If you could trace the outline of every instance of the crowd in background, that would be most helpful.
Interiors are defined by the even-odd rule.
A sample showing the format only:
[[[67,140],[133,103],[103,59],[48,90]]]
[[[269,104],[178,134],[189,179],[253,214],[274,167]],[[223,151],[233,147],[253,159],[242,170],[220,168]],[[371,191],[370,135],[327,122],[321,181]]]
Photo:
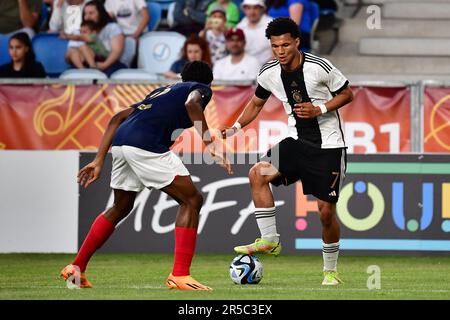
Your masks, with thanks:
[[[65,56],[66,61],[74,68],[92,68],[97,69],[109,75],[122,68],[137,67],[138,43],[141,36],[147,32],[150,19],[146,0],[12,0],[0,2],[0,35],[9,37],[8,52],[12,61],[0,67],[0,77],[40,78],[46,76],[43,65],[36,61],[31,41],[37,32],[46,32],[59,33],[59,38],[68,40],[68,46]],[[164,74],[166,78],[177,79],[184,65],[189,61],[202,60],[211,65],[216,80],[254,80],[261,66],[272,58],[270,43],[265,36],[265,28],[274,17],[289,16],[298,24],[302,34],[301,44],[302,50],[308,50],[312,23],[309,11],[309,0],[240,0],[236,3],[231,0],[175,0],[174,8],[171,13],[173,22],[170,29],[186,36],[186,40],[179,57]]]

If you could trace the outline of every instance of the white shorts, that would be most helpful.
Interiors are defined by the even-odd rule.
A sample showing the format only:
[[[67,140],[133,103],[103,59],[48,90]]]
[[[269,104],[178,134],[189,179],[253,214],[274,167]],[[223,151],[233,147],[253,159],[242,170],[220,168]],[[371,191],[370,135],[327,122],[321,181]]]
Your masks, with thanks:
[[[171,151],[161,154],[155,153],[131,146],[112,146],[112,152],[113,160],[112,164],[111,181],[110,188],[138,192],[146,187],[151,188],[160,189],[170,184],[177,175],[184,176],[190,175],[189,171],[185,167],[180,158]]]

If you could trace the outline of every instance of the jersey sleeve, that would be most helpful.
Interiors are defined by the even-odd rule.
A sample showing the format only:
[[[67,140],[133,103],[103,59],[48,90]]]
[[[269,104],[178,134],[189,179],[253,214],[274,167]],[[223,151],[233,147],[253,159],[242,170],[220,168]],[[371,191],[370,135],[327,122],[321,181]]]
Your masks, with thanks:
[[[205,109],[212,97],[212,91],[210,87],[205,85],[199,84],[197,84],[192,86],[190,92],[196,90],[200,92],[202,100],[202,108]]]
[[[255,91],[255,95],[259,98],[264,100],[268,99],[271,94],[270,87],[269,71],[268,73],[266,69],[268,64],[267,62],[266,64],[262,66],[257,77],[257,87]]]
[[[331,93],[333,94],[337,94],[348,86],[349,82],[347,78],[343,75],[341,71],[335,67],[328,61],[327,61],[331,69],[329,72],[323,72],[323,81],[326,85]]]

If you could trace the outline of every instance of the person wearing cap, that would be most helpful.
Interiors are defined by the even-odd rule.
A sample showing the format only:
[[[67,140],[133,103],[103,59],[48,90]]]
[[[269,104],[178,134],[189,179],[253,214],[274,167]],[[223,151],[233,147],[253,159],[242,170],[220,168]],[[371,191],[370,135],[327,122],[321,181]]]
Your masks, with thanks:
[[[239,23],[237,27],[243,30],[246,38],[246,43],[245,52],[257,58],[261,65],[272,59],[273,56],[271,47],[265,36],[265,30],[268,24],[273,18],[269,16],[265,13],[266,8],[264,0],[244,0],[241,4],[241,8],[245,14],[245,16]]]
[[[240,17],[240,12],[238,6],[231,0],[216,0],[211,3],[208,7],[207,12],[207,16],[209,16],[214,9],[219,5],[223,7],[225,9],[226,15],[226,27],[228,28],[232,28],[236,26],[239,21]]]
[[[211,54],[212,63],[214,64],[216,61],[226,56],[227,52],[225,42],[225,33],[226,29],[225,25],[226,21],[226,14],[225,10],[220,4],[214,7],[206,21],[204,29],[198,35],[208,41]]]
[[[258,60],[245,52],[245,35],[241,28],[232,28],[227,31],[225,35],[226,41],[226,48],[230,54],[224,58],[217,61],[213,68],[214,79],[226,81],[253,81],[258,74],[260,67]]]

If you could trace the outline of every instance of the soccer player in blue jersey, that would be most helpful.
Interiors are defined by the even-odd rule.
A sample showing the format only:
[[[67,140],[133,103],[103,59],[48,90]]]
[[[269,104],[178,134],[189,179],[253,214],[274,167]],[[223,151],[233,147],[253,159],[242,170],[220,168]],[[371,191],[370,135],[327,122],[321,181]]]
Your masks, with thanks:
[[[114,205],[96,218],[74,261],[61,271],[61,276],[66,280],[72,281],[82,288],[92,287],[85,274],[88,262],[97,249],[101,247],[114,231],[116,225],[129,214],[133,207],[137,193],[146,188],[156,188],[170,195],[180,204],[175,223],[175,249],[173,269],[166,281],[167,287],[183,290],[212,290],[190,276],[190,267],[195,249],[199,214],[203,201],[202,196],[193,184],[188,171],[180,159],[169,149],[175,141],[174,132],[182,133],[180,129],[190,128],[195,122],[197,129],[214,160],[232,174],[230,163],[215,145],[214,139],[210,134],[203,112],[212,95],[212,91],[209,86],[213,79],[212,71],[205,62],[196,61],[187,64],[182,71],[182,82],[153,90],[143,101],[137,103],[113,116],[104,135],[95,159],[81,170],[78,175],[78,181],[82,186],[86,187],[99,178],[107,152],[112,145],[113,161],[111,179],[111,187],[114,191]]]

